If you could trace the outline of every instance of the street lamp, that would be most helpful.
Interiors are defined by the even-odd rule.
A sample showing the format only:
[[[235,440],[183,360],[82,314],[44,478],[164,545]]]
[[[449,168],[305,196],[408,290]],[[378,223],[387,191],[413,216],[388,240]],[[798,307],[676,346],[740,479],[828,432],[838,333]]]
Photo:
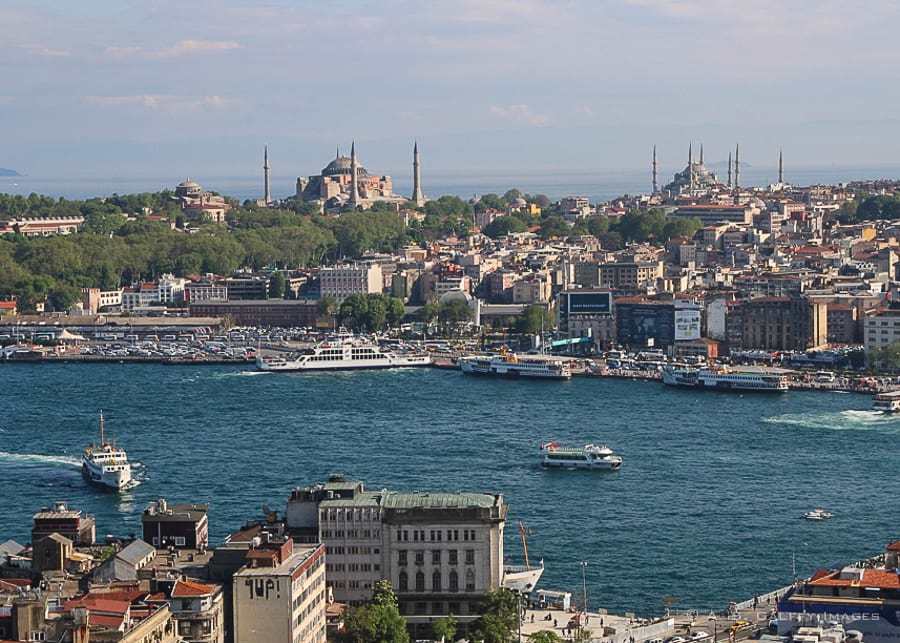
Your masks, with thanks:
[[[584,608],[585,616],[587,616],[588,610],[587,598],[586,583],[586,578],[585,574],[587,565],[588,563],[585,561],[581,561],[580,565],[582,570],[583,590],[583,604]]]

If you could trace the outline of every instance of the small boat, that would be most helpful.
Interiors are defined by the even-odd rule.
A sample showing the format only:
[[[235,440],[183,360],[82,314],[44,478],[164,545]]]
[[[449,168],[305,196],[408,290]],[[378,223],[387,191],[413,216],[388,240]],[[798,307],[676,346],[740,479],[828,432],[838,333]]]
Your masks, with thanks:
[[[541,465],[545,467],[571,469],[587,469],[618,470],[621,466],[623,461],[621,457],[615,454],[612,449],[604,445],[588,444],[581,448],[564,447],[555,442],[550,442],[541,445]]]
[[[810,521],[822,521],[827,520],[833,517],[832,513],[822,508],[817,508],[803,514],[803,518]]]
[[[104,419],[101,411],[99,419],[99,427],[100,439],[98,444],[92,444],[85,448],[82,457],[82,475],[90,483],[97,486],[115,491],[125,491],[137,486],[138,482],[132,476],[131,465],[128,460],[127,453],[113,442],[107,441],[105,432]]]

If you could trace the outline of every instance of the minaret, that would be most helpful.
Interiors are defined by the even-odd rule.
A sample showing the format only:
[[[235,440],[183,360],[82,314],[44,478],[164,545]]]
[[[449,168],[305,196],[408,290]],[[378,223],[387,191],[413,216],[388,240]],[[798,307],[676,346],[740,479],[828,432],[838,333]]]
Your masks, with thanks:
[[[264,163],[263,167],[264,171],[264,203],[267,205],[272,204],[270,174],[270,165],[268,155],[267,144],[264,149]]]
[[[734,164],[734,187],[738,189],[740,182],[740,175],[739,144],[736,144]]]
[[[727,187],[732,188],[732,154],[733,153],[729,152],[728,160],[727,179]]]
[[[778,169],[778,182],[781,186],[784,184],[784,177],[783,156],[783,152],[780,148],[779,152]]]
[[[702,166],[704,163],[704,153],[703,144],[701,143],[700,147],[699,164]]]
[[[689,156],[688,160],[689,178],[689,188],[693,190],[695,181],[694,178],[693,157],[692,152],[692,142],[689,145]]]
[[[355,140],[351,145],[351,185],[350,204],[354,209],[358,207],[359,203],[358,178],[358,173],[357,160],[355,150]]]
[[[657,160],[656,145],[654,145],[652,152],[652,193],[657,195],[658,191],[658,167]]]
[[[416,140],[414,143],[413,157],[413,190],[411,200],[419,207],[424,206],[425,200],[421,187],[421,174],[420,159]]]

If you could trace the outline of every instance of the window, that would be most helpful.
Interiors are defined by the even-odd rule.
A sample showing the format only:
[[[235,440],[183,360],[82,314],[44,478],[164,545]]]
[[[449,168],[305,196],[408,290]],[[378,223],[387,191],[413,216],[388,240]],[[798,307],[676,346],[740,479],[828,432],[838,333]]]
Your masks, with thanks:
[[[449,586],[448,588],[450,592],[456,592],[459,590],[458,575],[457,571],[454,569],[449,572]]]
[[[467,565],[475,565],[475,549],[466,549],[465,552],[465,561]]]
[[[424,551],[420,550],[415,552],[415,564],[419,566],[424,565]]]
[[[473,570],[469,569],[466,573],[466,592],[475,592],[475,576]]]
[[[448,554],[449,556],[449,564],[452,565],[457,565],[458,563],[458,551],[454,549],[455,550],[449,550]]]
[[[408,576],[406,571],[401,571],[399,575],[399,584],[398,582],[400,592],[408,592]]]
[[[398,550],[398,565],[403,566],[407,565],[407,550]]]
[[[440,565],[442,556],[441,555],[442,552],[439,550],[433,550],[432,553],[432,564],[436,565]]]
[[[424,573],[420,570],[416,574],[415,588],[417,592],[425,592],[425,577]]]
[[[440,570],[435,570],[432,575],[432,592],[442,592],[442,579]]]
[[[185,546],[186,542],[186,541],[185,537],[177,536],[175,538],[175,545],[178,546]]]

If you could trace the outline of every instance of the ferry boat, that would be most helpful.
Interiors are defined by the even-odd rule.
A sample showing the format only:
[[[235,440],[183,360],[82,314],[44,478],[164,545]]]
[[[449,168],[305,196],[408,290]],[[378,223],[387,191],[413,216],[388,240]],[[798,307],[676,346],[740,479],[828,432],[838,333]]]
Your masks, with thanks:
[[[833,517],[832,513],[822,508],[817,508],[803,514],[803,518],[810,521],[822,521],[827,520]]]
[[[773,392],[785,392],[790,388],[786,372],[782,369],[776,369],[753,367],[730,368],[726,367],[693,369],[689,367],[665,367],[662,372],[662,380],[665,385],[720,390]]]
[[[377,344],[361,338],[341,336],[322,342],[299,354],[277,355],[257,355],[256,362],[257,369],[263,371],[319,371],[418,367],[431,365],[431,357],[426,354],[402,354],[383,350]]]
[[[886,413],[893,413],[900,412],[900,391],[892,391],[875,394],[873,398],[873,410],[880,411]]]
[[[92,444],[85,448],[82,457],[82,474],[87,481],[98,486],[118,491],[123,491],[136,487],[138,483],[132,476],[131,467],[125,450],[106,440],[103,414],[101,410],[99,420],[100,444]]]
[[[621,467],[623,460],[608,447],[604,445],[588,444],[581,448],[563,447],[555,442],[550,442],[541,445],[541,465],[545,467],[574,469],[578,468],[610,470],[617,470]]]
[[[458,361],[461,371],[467,374],[518,378],[569,379],[573,376],[568,361],[558,357],[539,354],[518,354],[509,352],[492,355],[478,355],[461,357]]]

